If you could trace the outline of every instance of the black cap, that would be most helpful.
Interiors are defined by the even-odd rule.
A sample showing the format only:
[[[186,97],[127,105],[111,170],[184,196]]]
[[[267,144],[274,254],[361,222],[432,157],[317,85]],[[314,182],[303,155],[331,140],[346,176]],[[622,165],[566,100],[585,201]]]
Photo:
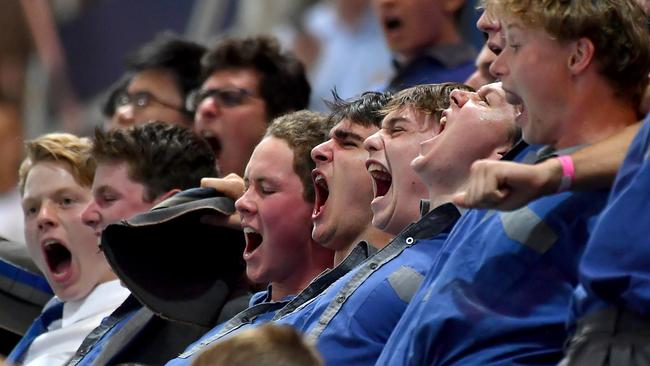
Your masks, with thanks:
[[[111,266],[119,278],[138,300],[157,314],[167,319],[204,326],[213,326],[227,298],[240,282],[246,266],[242,257],[245,243],[242,231],[203,223],[200,218],[209,214],[234,214],[234,201],[222,196],[214,189],[196,188],[181,192],[160,203],[150,211],[106,227],[102,235],[101,246]]]

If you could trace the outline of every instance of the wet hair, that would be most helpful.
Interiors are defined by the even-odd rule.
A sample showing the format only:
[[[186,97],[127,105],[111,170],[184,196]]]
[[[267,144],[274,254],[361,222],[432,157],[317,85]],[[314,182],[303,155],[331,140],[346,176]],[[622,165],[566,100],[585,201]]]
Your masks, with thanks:
[[[95,131],[94,143],[92,154],[98,164],[107,163],[127,163],[128,167],[129,177],[145,186],[145,201],[151,202],[161,195],[173,189],[183,190],[199,186],[202,177],[217,177],[216,159],[212,150],[205,140],[189,129],[176,125],[159,122],[152,122],[147,124],[133,126],[127,129],[116,129],[108,131],[103,131],[97,127]]]
[[[334,124],[323,114],[304,110],[290,113],[275,119],[268,128],[265,137],[275,137],[286,141],[293,152],[294,157],[293,162],[293,169],[300,179],[303,185],[303,197],[306,202],[314,202],[315,198],[314,188],[311,176],[311,171],[315,168],[315,164],[311,157],[311,150],[321,143],[327,140],[329,132]]]
[[[644,91],[648,84],[648,74],[650,70],[650,36],[647,25],[647,18],[642,9],[634,0],[600,0],[596,1],[566,0],[484,0],[485,6],[489,9],[495,11],[497,16],[513,16],[519,19],[527,26],[541,28],[560,42],[577,40],[582,37],[590,39],[595,48],[595,56],[601,75],[607,79],[619,97],[629,98],[637,109]]]
[[[281,51],[278,41],[271,37],[260,36],[247,38],[226,38],[217,43],[215,47],[208,51],[202,60],[204,80],[214,73],[220,71],[249,69],[255,71],[259,76],[259,83],[258,88],[261,98],[265,101],[267,116],[269,121],[283,114],[304,109],[308,106],[311,90],[302,63],[290,53]]]
[[[91,156],[92,142],[90,139],[81,137],[66,133],[50,133],[26,142],[26,157],[21,164],[19,170],[19,181],[18,185],[21,195],[23,194],[27,177],[31,169],[37,164],[43,162],[50,162],[61,163],[68,167],[70,172],[78,184],[84,187],[91,187],[93,180],[96,167],[95,161]]]
[[[151,41],[143,46],[134,53],[127,57],[125,61],[128,69],[134,73],[150,70],[158,69],[170,72],[173,76],[177,84],[179,93],[184,102],[190,92],[200,86],[201,80],[201,59],[206,51],[204,47],[196,43],[185,40],[169,32],[165,32],[158,35]],[[193,118],[193,113],[185,109],[183,104],[183,109],[186,114]]]
[[[384,115],[406,108],[412,108],[420,112],[433,117],[437,122],[440,118],[443,110],[449,107],[450,101],[450,94],[453,90],[458,89],[468,91],[475,91],[474,89],[466,85],[460,83],[448,82],[450,83],[430,84],[419,85],[402,90],[395,94],[385,107],[380,111]]]
[[[383,116],[380,112],[387,104],[390,101],[391,95],[388,91],[384,93],[378,92],[366,92],[355,98],[351,98],[347,100],[340,98],[336,90],[332,90],[333,100],[325,102],[331,112],[328,118],[332,124],[336,124],[344,119],[348,119],[352,123],[360,125],[364,127],[372,127],[370,126],[380,127]]]

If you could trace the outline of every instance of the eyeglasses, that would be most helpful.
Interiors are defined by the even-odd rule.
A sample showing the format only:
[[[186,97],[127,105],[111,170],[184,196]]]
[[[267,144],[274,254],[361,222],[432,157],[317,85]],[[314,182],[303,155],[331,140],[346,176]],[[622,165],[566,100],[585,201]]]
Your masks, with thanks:
[[[114,105],[116,109],[127,105],[131,105],[135,108],[142,109],[146,107],[152,103],[156,103],[165,107],[180,111],[185,111],[182,107],[176,106],[161,100],[149,92],[145,91],[142,91],[131,94],[127,92],[123,92],[118,95],[115,99]]]
[[[201,103],[208,98],[214,98],[219,105],[226,107],[233,107],[241,105],[244,103],[244,99],[249,98],[255,98],[251,91],[241,88],[210,88],[212,89],[200,90],[196,90],[191,93],[190,94],[187,99],[186,108],[191,111],[196,111]]]

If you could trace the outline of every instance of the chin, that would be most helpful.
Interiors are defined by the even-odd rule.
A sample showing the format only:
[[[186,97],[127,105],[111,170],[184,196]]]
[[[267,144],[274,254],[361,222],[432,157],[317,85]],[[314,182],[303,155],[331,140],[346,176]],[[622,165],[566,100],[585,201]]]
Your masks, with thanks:
[[[76,301],[81,300],[87,296],[90,291],[89,292],[84,294],[79,291],[75,291],[70,289],[65,289],[61,290],[56,290],[54,291],[56,296],[60,299],[65,302],[72,301]]]
[[[386,220],[382,220],[376,216],[373,216],[372,223],[373,226],[378,229],[382,231],[385,231],[387,224],[385,221]]]

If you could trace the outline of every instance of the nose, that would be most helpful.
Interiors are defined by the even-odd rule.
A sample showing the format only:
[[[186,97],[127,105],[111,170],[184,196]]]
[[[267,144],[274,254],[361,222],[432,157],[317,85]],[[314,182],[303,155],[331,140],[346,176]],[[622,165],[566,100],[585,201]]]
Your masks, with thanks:
[[[101,220],[101,218],[97,209],[97,205],[93,199],[89,204],[84,210],[81,215],[81,218],[84,224],[96,230]]]
[[[331,145],[332,139],[322,143],[313,148],[311,152],[311,157],[315,164],[317,165],[328,162],[332,162],[332,156]]]
[[[220,108],[212,97],[208,97],[200,103],[195,114],[195,129],[199,132],[210,128],[207,126],[210,125],[218,116],[220,112]]]
[[[242,218],[252,215],[256,212],[256,207],[255,203],[252,199],[251,194],[252,189],[250,186],[239,199],[235,203],[235,208],[238,212]]]
[[[117,120],[120,126],[130,126],[135,124],[135,110],[131,103],[124,105],[120,106],[116,111],[117,116]]]
[[[43,230],[57,226],[58,220],[55,207],[53,207],[53,203],[49,202],[43,202],[39,210],[37,218],[37,223],[39,230]]]
[[[368,152],[372,154],[374,152],[381,150],[383,146],[382,134],[382,130],[380,130],[367,137],[364,141],[364,147]]]
[[[463,91],[456,89],[457,90],[453,90],[450,94],[450,103],[453,108],[454,104],[456,107],[461,108],[470,99],[470,95],[469,92]]]
[[[499,30],[500,24],[498,20],[496,20],[494,16],[488,12],[489,11],[485,9],[477,21],[476,25],[477,29],[484,33],[488,33],[495,32]]]
[[[509,71],[505,59],[509,51],[505,48],[504,51],[499,54],[492,63],[489,68],[489,73],[493,76],[498,80],[503,80],[503,77],[508,75]]]

